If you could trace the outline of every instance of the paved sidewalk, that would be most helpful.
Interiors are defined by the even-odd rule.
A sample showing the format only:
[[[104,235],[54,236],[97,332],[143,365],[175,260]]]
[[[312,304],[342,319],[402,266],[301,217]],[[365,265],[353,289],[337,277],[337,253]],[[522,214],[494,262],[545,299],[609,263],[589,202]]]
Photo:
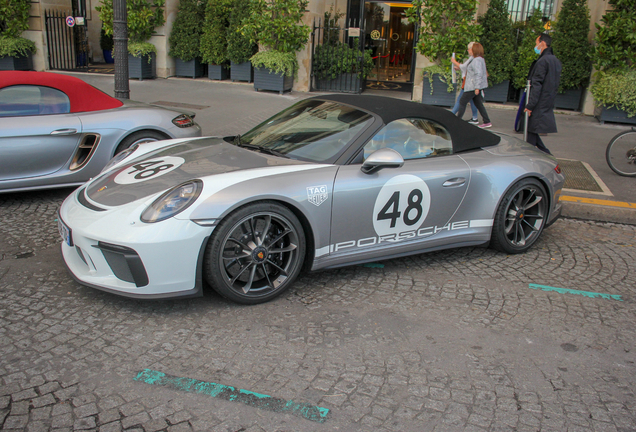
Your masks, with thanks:
[[[293,92],[282,95],[274,92],[256,92],[251,84],[211,81],[206,78],[195,79],[171,78],[139,81],[130,80],[131,99],[148,103],[181,104],[197,113],[196,120],[202,127],[204,135],[228,135],[245,132],[280,110],[300,100],[318,94]],[[619,177],[610,169],[605,160],[605,150],[610,138],[629,127],[625,125],[609,124],[601,125],[595,118],[579,114],[562,112],[557,114],[558,133],[543,137],[544,142],[557,158],[584,162],[593,175],[606,187],[606,191],[593,193],[567,189],[563,194],[569,197],[564,200],[564,216],[608,222],[636,224],[636,178]],[[486,105],[493,124],[492,130],[522,137],[513,130],[516,107],[510,104],[504,105],[491,103]],[[114,77],[110,75],[84,74],[74,74],[111,95],[114,91]],[[368,91],[363,94],[377,94],[403,98],[409,98],[408,93]]]

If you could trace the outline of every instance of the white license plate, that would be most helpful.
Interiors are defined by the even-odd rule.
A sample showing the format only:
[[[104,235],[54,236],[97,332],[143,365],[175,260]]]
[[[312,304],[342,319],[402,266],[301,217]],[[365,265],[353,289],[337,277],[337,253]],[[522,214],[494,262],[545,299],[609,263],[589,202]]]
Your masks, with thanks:
[[[72,238],[71,229],[66,226],[58,216],[58,229],[61,236],[64,242],[69,246],[73,246]]]

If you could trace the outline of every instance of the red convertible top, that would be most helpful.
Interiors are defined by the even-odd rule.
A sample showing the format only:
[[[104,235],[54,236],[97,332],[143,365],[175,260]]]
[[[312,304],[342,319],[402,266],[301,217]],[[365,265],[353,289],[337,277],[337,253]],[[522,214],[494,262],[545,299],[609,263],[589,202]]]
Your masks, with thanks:
[[[68,96],[70,101],[70,112],[74,113],[79,112],[84,112],[97,111],[116,108],[122,106],[123,102],[108,95],[78,78],[61,74],[45,72],[21,71],[0,71],[0,89],[6,87],[17,85],[35,85],[48,87],[60,90]]]

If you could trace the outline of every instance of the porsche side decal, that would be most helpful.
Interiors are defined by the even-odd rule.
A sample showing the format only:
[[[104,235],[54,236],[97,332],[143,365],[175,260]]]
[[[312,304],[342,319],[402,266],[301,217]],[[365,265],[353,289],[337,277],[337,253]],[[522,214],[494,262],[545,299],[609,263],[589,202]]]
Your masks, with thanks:
[[[356,248],[365,248],[382,244],[383,243],[392,243],[399,242],[416,238],[424,238],[443,231],[452,231],[489,227],[493,226],[493,219],[477,219],[479,220],[460,221],[449,223],[444,226],[432,226],[383,235],[369,237],[360,239],[341,242],[320,248],[315,250],[315,257],[318,258],[327,254],[342,251],[343,249]]]

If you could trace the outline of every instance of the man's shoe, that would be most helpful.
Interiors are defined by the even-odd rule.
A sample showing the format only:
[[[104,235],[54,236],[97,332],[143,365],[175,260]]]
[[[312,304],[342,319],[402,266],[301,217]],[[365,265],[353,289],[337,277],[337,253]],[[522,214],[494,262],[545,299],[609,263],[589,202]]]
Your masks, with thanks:
[[[469,124],[478,125],[479,122],[477,118],[474,118],[468,121]]]
[[[480,128],[488,128],[492,127],[492,123],[485,123],[477,126]]]

